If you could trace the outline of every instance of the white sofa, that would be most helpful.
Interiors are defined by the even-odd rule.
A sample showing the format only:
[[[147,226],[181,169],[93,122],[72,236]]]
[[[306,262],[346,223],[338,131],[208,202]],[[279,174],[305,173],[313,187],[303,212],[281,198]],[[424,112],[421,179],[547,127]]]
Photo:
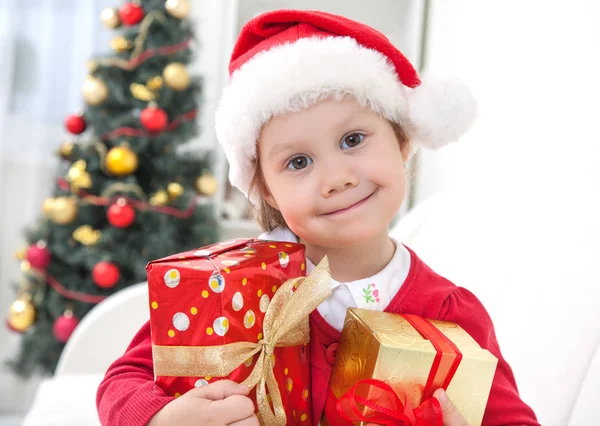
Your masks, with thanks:
[[[494,216],[507,213],[488,206],[474,206],[465,213],[464,204],[456,194],[438,194],[417,206],[396,225],[391,233],[411,247],[435,270],[474,292],[482,301],[493,318],[504,356],[513,367],[523,399],[531,405],[544,426],[600,426],[600,413],[597,406],[600,401],[600,359],[598,322],[591,324],[579,302],[586,283],[571,283],[577,291],[564,294],[556,290],[565,284],[548,282],[547,274],[528,272],[529,268],[539,268],[538,259],[533,255],[523,261],[523,256],[535,250],[544,253],[544,248],[535,246],[516,223],[509,227],[498,227],[493,224],[502,218]],[[124,351],[131,338],[148,317],[148,298],[145,282],[117,294],[100,304],[83,320],[66,347],[59,364],[56,376],[41,384],[32,407],[25,420],[24,426],[55,425],[98,425],[95,408],[96,388],[109,364]],[[553,265],[555,281],[564,279],[560,268],[571,268],[569,264]]]

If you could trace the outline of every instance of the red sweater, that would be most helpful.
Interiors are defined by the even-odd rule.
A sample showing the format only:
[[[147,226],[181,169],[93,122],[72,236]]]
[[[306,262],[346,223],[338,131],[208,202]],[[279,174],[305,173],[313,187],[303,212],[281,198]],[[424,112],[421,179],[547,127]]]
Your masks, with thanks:
[[[385,310],[387,312],[414,314],[428,318],[455,322],[465,329],[480,345],[495,355],[499,360],[483,422],[483,426],[510,425],[539,425],[533,411],[520,399],[511,369],[501,354],[492,322],[484,307],[474,295],[464,288],[457,287],[449,281],[435,273],[416,256],[411,250],[411,267],[405,282]],[[150,330],[150,326],[147,322],[134,338],[124,354],[111,365],[98,389],[97,404],[100,420],[103,425],[118,426],[129,426],[146,425],[154,414],[173,399],[154,384]],[[332,368],[333,358],[341,333],[326,322],[316,309],[310,317],[311,333],[311,362],[313,417],[316,426],[324,410],[327,388]]]

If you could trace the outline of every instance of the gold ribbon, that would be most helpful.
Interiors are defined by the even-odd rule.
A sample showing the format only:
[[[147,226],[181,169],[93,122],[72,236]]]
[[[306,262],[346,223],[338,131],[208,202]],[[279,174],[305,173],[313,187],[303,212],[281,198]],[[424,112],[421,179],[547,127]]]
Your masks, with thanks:
[[[275,347],[301,346],[306,344],[310,341],[309,324],[309,314],[324,300],[331,295],[329,263],[326,256],[308,277],[300,277],[288,280],[275,293],[266,311],[263,324],[263,339],[258,342],[237,342],[220,346],[207,347],[199,346],[163,346],[153,345],[154,374],[158,376],[202,376],[225,377],[251,357],[259,353],[256,363],[251,373],[243,383],[251,388],[257,386],[256,397],[261,425],[286,425],[286,416],[278,386],[274,376],[272,355]],[[267,399],[267,389],[273,405],[273,412]],[[292,293],[292,289],[297,285],[297,290]]]

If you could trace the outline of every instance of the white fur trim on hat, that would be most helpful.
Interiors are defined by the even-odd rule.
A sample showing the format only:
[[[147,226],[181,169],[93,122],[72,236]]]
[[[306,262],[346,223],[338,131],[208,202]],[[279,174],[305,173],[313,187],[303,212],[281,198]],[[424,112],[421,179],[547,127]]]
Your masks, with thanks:
[[[223,147],[230,165],[229,177],[232,184],[244,193],[255,205],[257,200],[256,194],[248,194],[257,153],[256,144],[263,125],[274,116],[303,109],[327,97],[350,95],[362,105],[390,120],[406,127],[410,138],[426,146],[441,146],[444,142],[444,135],[454,137],[468,120],[463,120],[458,130],[452,126],[457,118],[440,116],[439,113],[456,112],[456,107],[445,110],[443,106],[435,108],[438,101],[450,97],[454,107],[459,103],[453,96],[463,96],[442,86],[430,86],[437,91],[441,91],[441,98],[429,93],[429,86],[409,89],[400,82],[394,67],[381,52],[360,46],[352,37],[311,37],[280,45],[256,54],[232,74],[229,84],[224,90],[216,112],[215,123],[217,137]]]

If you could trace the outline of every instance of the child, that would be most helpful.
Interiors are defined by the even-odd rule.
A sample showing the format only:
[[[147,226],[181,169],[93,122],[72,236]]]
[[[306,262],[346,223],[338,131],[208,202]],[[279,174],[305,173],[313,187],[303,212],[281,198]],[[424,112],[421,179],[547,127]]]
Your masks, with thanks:
[[[458,138],[467,129],[475,116],[475,104],[465,87],[456,82],[422,83],[411,64],[382,34],[362,24],[327,13],[304,11],[275,11],[258,16],[243,27],[230,62],[231,80],[224,92],[216,116],[217,135],[228,157],[231,183],[245,193],[257,208],[259,221],[265,232],[263,239],[302,242],[306,247],[308,271],[327,254],[333,278],[333,293],[310,317],[313,420],[317,424],[325,407],[326,391],[346,309],[353,306],[456,322],[499,359],[483,425],[538,425],[534,413],[519,397],[512,372],[500,352],[490,317],[475,296],[431,271],[410,249],[388,237],[388,226],[404,200],[406,189],[405,164],[416,144],[434,148]],[[98,391],[97,403],[101,422],[107,425],[175,424],[180,425],[258,425],[246,388],[225,380],[192,390],[175,400],[154,386],[149,325],[145,325],[134,339],[124,355],[111,366]],[[466,424],[440,389],[435,394],[444,410],[444,424],[452,426]],[[370,298],[362,291],[369,286]]]

